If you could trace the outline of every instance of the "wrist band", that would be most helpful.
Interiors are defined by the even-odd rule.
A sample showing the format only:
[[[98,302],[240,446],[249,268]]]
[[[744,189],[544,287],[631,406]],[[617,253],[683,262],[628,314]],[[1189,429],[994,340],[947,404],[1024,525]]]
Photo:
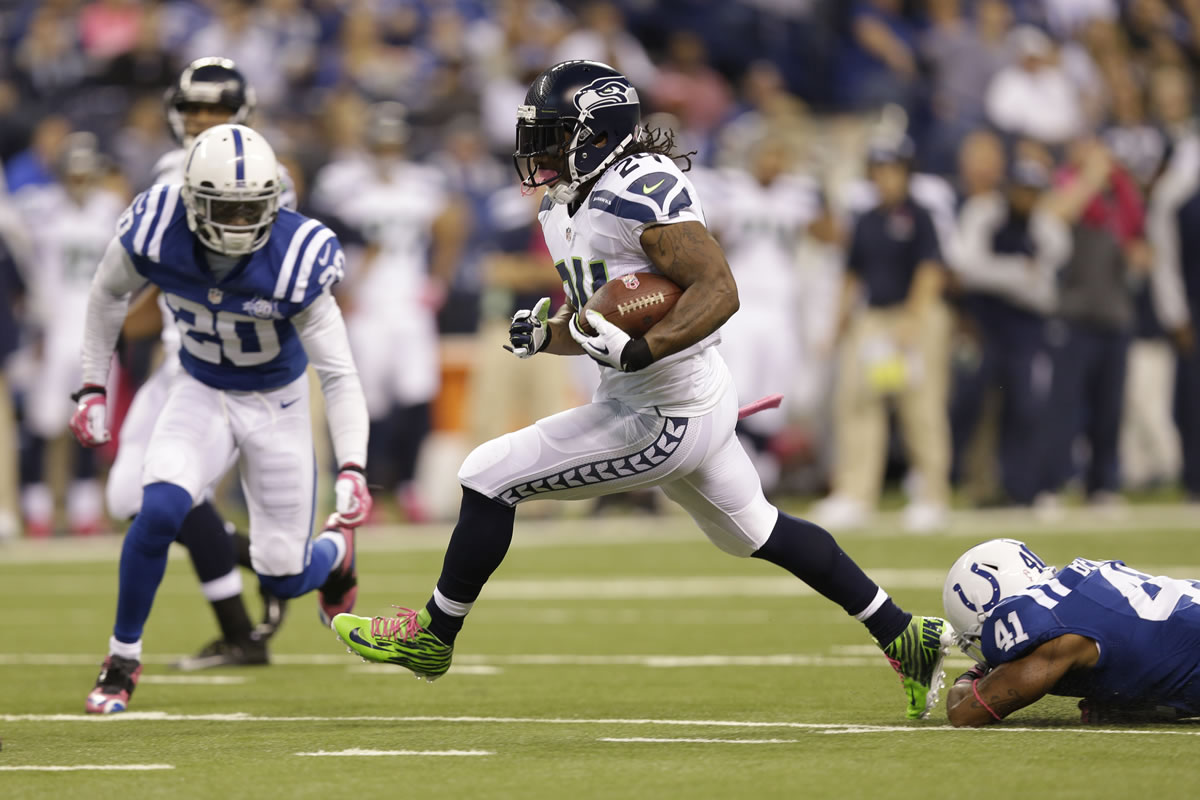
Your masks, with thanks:
[[[365,469],[357,464],[348,463],[339,467],[340,471],[350,471],[359,473],[365,477]]]
[[[648,366],[655,360],[644,337],[629,341],[623,349],[621,355],[621,371],[626,372],[635,372]]]
[[[976,699],[991,715],[995,720],[1002,720],[1002,717],[995,712],[982,698],[978,691],[977,686],[979,679],[972,680],[972,690]]]
[[[70,396],[71,400],[77,403],[83,398],[89,395],[94,394],[106,395],[106,391],[105,387],[94,385],[85,385]]]

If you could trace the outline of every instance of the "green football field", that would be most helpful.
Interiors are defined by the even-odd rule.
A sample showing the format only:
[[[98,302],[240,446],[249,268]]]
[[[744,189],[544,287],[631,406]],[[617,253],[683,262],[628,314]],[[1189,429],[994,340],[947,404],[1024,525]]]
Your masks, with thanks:
[[[941,705],[927,721],[907,722],[899,682],[857,622],[768,563],[730,558],[706,543],[683,516],[664,516],[519,522],[514,548],[471,614],[450,673],[434,685],[353,658],[317,620],[315,597],[293,601],[287,623],[273,643],[273,666],[182,674],[167,664],[211,639],[216,629],[185,558],[175,553],[147,630],[145,671],[128,713],[106,718],[85,717],[82,706],[106,647],[115,603],[118,539],[0,546],[0,741],[0,798],[412,798],[642,798],[1191,797],[1200,785],[1200,726],[1080,728],[1073,701],[1051,698],[988,730],[950,730]],[[951,534],[917,538],[889,528],[840,537],[845,548],[909,610],[937,612],[945,570],[964,549],[994,535],[1018,535],[1049,561],[1060,564],[1077,555],[1123,559],[1146,571],[1200,577],[1200,545],[1194,508],[1134,508],[1118,519],[1074,511],[1054,526],[1002,513],[959,519]],[[388,613],[390,604],[423,604],[436,577],[449,525],[368,531],[360,537],[360,613]],[[947,663],[950,679],[968,663],[957,656]]]

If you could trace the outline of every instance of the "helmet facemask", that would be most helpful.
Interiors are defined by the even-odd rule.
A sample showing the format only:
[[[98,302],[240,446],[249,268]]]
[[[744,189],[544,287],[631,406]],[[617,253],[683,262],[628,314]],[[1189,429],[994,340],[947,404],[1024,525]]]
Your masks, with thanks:
[[[182,195],[193,231],[209,249],[230,256],[242,256],[260,249],[268,240],[272,226],[278,214],[280,191],[278,181],[261,188],[234,192],[216,189],[209,184],[198,187],[184,186]]]

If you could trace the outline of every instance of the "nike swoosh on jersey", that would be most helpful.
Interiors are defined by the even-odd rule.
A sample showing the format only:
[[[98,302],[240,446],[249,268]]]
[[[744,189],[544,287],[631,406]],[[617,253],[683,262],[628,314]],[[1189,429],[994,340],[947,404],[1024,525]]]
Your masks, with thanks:
[[[280,403],[281,408],[285,409],[296,403],[301,398],[296,398],[290,401]]]
[[[643,184],[642,190],[644,194],[648,195],[655,191],[658,188],[665,182],[665,177],[652,186],[648,186]]]
[[[348,638],[354,643],[372,649],[381,650],[386,652],[387,648],[380,647],[371,642],[365,640],[358,635],[357,629],[352,628],[348,634]]]

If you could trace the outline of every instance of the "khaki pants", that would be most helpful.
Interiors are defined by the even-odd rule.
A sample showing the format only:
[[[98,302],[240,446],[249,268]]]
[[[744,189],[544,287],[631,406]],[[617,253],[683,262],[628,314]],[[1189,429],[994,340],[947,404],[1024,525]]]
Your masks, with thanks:
[[[839,371],[835,397],[835,426],[836,460],[833,489],[838,494],[874,507],[878,500],[885,462],[888,430],[887,402],[894,399],[899,416],[902,433],[912,466],[920,473],[919,501],[947,505],[949,496],[950,435],[947,404],[948,388],[948,358],[950,317],[944,306],[937,305],[914,333],[914,342],[907,352],[900,346],[897,333],[902,313],[900,309],[870,309],[860,312],[852,322],[839,357]]]

